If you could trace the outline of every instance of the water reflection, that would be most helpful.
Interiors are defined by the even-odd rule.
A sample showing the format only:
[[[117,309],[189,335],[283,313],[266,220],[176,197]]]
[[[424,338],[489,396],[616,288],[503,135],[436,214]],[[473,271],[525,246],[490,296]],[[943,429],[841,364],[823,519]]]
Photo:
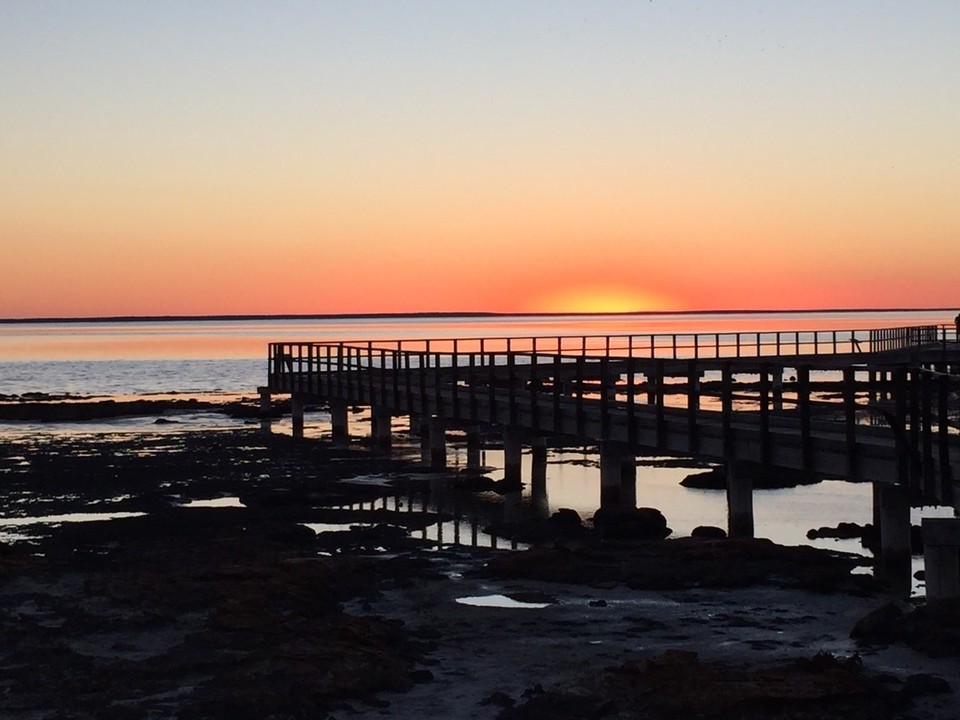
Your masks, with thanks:
[[[502,549],[526,549],[526,545],[490,531],[505,520],[506,502],[499,502],[495,495],[483,493],[472,497],[457,490],[450,478],[437,475],[430,481],[429,488],[388,494],[373,500],[329,506],[331,509],[373,513],[379,510],[411,516],[422,515],[423,523],[416,520],[408,523],[412,528],[410,535],[438,549],[460,547]],[[307,525],[318,532],[350,530],[352,526],[369,527],[373,522],[351,522],[331,524]]]

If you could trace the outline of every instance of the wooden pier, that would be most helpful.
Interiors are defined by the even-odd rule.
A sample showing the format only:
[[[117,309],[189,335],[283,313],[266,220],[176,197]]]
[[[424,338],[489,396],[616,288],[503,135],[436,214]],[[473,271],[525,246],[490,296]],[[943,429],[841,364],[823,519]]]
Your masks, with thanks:
[[[269,381],[261,391],[266,402],[273,392],[293,395],[294,434],[302,434],[304,403],[317,402],[329,405],[335,441],[347,439],[347,406],[370,407],[374,443],[389,448],[392,416],[407,415],[422,434],[425,461],[438,468],[445,464],[447,429],[467,431],[469,464],[477,463],[477,431],[493,426],[503,431],[506,479],[520,479],[520,457],[524,443],[534,447],[534,474],[545,438],[559,436],[571,444],[597,444],[601,455],[601,505],[635,502],[635,455],[653,452],[719,461],[727,467],[728,530],[732,536],[753,534],[752,486],[746,468],[752,465],[874,483],[875,511],[885,557],[893,564],[909,558],[909,508],[920,504],[959,505],[960,501],[960,349],[954,327],[922,326],[885,329],[691,334],[426,339],[352,342],[271,343],[269,350]],[[932,531],[947,575],[933,573],[934,594],[960,594],[960,526],[949,518]]]

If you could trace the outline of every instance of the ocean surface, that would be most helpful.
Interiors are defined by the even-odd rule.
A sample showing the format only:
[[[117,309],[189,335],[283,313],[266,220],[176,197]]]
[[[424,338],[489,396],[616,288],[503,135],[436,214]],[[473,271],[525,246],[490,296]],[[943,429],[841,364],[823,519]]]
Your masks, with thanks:
[[[850,330],[930,324],[953,326],[954,310],[937,311],[884,311],[789,313],[659,314],[653,315],[302,319],[23,323],[0,323],[0,399],[35,393],[50,396],[125,398],[174,394],[188,397],[254,395],[267,378],[267,343],[278,341],[358,340],[533,336]],[[812,486],[755,492],[756,534],[787,544],[804,544],[864,554],[857,540],[806,540],[807,529],[846,522],[871,523],[871,489],[867,484],[827,481]],[[698,525],[726,525],[724,492],[686,489],[678,483],[688,474],[705,470],[699,463],[663,464],[656,458],[641,459],[638,469],[638,505],[661,508],[676,535],[687,535]],[[599,505],[599,473],[597,453],[589,449],[581,451],[550,451],[546,498],[537,499],[539,513],[570,507],[589,518]],[[213,413],[197,413],[171,426],[155,426],[152,418],[129,418],[90,423],[0,423],[0,437],[14,433],[185,431],[242,423]],[[306,416],[306,437],[323,437],[329,433],[329,416],[319,410]],[[502,476],[502,451],[486,450],[483,458],[494,480]],[[953,508],[924,508],[913,511],[915,524],[924,516],[953,515]],[[465,466],[465,451],[455,440],[450,443],[450,464]],[[360,436],[369,432],[368,417],[351,417],[351,433]],[[289,432],[289,419],[275,423],[276,432]],[[441,538],[443,527],[428,531]],[[528,487],[523,502],[531,503]]]

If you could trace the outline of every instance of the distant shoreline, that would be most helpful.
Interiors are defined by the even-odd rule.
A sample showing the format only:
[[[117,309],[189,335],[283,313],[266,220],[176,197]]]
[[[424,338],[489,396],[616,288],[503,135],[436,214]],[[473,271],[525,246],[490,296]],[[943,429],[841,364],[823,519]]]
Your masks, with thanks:
[[[263,320],[362,320],[391,319],[512,318],[603,317],[702,315],[788,314],[931,312],[953,313],[957,307],[945,308],[832,308],[810,309],[748,309],[601,312],[530,312],[526,313],[474,312],[365,313],[323,314],[239,314],[142,316],[138,315],[75,317],[1,318],[0,324],[44,324],[154,322],[237,322]]]

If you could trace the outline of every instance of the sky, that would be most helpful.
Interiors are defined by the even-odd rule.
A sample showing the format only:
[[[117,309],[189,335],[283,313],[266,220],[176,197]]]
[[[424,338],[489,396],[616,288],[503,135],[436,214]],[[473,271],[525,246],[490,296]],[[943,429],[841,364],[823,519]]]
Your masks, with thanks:
[[[725,1],[405,0],[300,1],[0,0],[0,317],[469,311],[493,312],[953,307],[960,303],[960,2],[920,0]]]

